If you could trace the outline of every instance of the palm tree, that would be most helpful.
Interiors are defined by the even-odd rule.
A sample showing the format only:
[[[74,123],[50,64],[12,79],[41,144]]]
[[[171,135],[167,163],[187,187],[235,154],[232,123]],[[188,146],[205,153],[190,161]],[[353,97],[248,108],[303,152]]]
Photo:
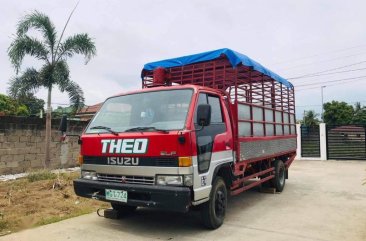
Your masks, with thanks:
[[[51,95],[53,87],[57,86],[61,92],[67,92],[72,106],[76,109],[81,107],[84,101],[83,92],[79,85],[70,79],[69,70],[67,60],[76,54],[84,55],[86,64],[92,57],[96,55],[96,48],[94,42],[86,33],[80,34],[76,34],[63,40],[64,33],[70,19],[76,7],[71,13],[59,38],[54,25],[50,20],[48,16],[37,11],[32,12],[21,19],[17,26],[17,32],[15,37],[8,50],[8,55],[17,75],[18,74],[23,60],[26,55],[31,56],[38,60],[42,61],[43,65],[37,70],[31,67],[27,69],[20,75],[10,81],[9,93],[13,96],[17,96],[27,92],[36,93],[41,87],[46,88],[48,92],[46,116],[46,136],[45,140],[46,148],[44,166],[48,167],[50,163],[51,118]],[[35,30],[41,33],[42,38],[38,39],[28,35],[29,30]]]
[[[320,123],[319,122],[319,121],[317,117],[318,115],[318,114],[314,112],[316,111],[311,110],[304,112],[304,122],[303,124],[307,126],[314,126]]]

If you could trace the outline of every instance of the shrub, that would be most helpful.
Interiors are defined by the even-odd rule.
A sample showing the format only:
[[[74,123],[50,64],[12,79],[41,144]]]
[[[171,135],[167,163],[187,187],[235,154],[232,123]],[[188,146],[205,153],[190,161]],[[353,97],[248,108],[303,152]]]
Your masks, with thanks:
[[[52,180],[57,178],[57,176],[56,174],[51,172],[48,170],[36,170],[38,171],[33,171],[28,174],[27,178],[29,182],[33,182],[41,180]]]

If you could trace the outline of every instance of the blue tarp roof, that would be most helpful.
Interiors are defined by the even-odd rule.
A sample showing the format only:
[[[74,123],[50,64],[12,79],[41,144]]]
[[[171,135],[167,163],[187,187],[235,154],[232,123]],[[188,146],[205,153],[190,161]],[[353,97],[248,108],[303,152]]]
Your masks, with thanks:
[[[187,65],[199,62],[207,61],[219,58],[223,53],[227,57],[231,64],[234,68],[240,64],[245,66],[252,67],[253,69],[266,75],[281,83],[290,88],[294,87],[290,82],[258,63],[247,56],[227,48],[215,50],[192,55],[169,59],[148,63],[144,65],[144,70],[153,70],[159,67],[167,68],[180,66]]]

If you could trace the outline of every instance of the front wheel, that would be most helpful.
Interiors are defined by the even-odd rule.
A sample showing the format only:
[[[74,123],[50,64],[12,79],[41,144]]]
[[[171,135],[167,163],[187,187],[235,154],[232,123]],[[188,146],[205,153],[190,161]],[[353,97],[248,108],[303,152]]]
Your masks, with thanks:
[[[204,225],[210,229],[216,229],[222,225],[225,217],[227,204],[227,189],[226,185],[224,181],[221,177],[216,177],[214,181],[210,195],[209,201],[201,205],[201,213]]]

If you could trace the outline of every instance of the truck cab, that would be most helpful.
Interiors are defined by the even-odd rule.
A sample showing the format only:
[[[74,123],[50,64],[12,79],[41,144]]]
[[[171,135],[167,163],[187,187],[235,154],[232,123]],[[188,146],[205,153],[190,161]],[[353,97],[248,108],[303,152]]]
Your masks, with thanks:
[[[192,205],[198,205],[207,201],[211,192],[213,175],[218,172],[220,167],[226,169],[225,180],[229,185],[231,181],[231,166],[234,160],[232,129],[227,106],[221,93],[214,89],[191,85],[185,86],[160,87],[114,96],[106,100],[81,137],[81,178],[74,183],[76,194],[82,196],[110,202],[117,209],[128,208],[140,206],[162,208],[175,211],[188,211]],[[197,111],[209,112],[208,123],[206,118],[206,123],[198,123],[200,115]]]

